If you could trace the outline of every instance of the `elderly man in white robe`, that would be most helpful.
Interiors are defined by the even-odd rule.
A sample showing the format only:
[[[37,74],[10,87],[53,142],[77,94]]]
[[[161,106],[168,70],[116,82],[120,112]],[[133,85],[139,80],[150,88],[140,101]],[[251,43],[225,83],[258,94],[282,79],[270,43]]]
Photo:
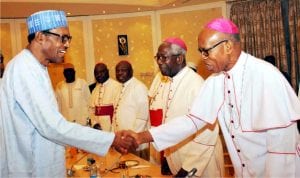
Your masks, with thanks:
[[[278,69],[266,62],[242,51],[238,28],[234,23],[227,19],[223,18],[218,18],[209,22],[200,33],[198,37],[198,47],[207,69],[214,73],[204,83],[189,113],[183,116],[179,116],[168,123],[138,134],[131,133],[136,137],[138,143],[153,141],[158,150],[162,150],[175,144],[186,138],[207,124],[213,124],[218,120],[222,129],[226,144],[233,164],[236,177],[286,177],[293,178],[300,177],[300,158],[297,152],[300,152],[299,137],[296,121],[300,119],[300,102],[290,85]]]
[[[114,110],[114,102],[118,96],[118,92],[121,88],[121,84],[113,79],[109,77],[109,71],[105,63],[99,63],[95,65],[94,70],[94,76],[96,80],[96,86],[92,92],[92,95],[89,102],[90,115],[93,127],[97,127],[98,126],[103,130],[107,131],[111,131],[111,126]]]
[[[46,177],[65,177],[66,173],[65,162],[65,145],[73,146],[100,155],[104,156],[112,145],[120,151],[126,153],[134,142],[130,137],[124,137],[119,133],[112,133],[100,131],[74,123],[68,122],[59,112],[55,96],[48,73],[47,67],[50,62],[57,63],[61,63],[66,52],[70,45],[71,39],[64,11],[49,10],[33,13],[27,20],[28,32],[28,46],[18,54],[8,63],[0,90],[0,178],[7,178]]]
[[[90,98],[90,93],[87,82],[83,79],[76,77],[76,72],[73,64],[69,63],[65,63],[67,64],[64,64],[64,69],[63,73],[65,78],[65,80],[58,83],[56,87],[56,96],[60,112],[61,112],[64,117],[68,119],[68,121],[74,122],[78,123],[82,125],[88,125],[89,121],[88,102]]]
[[[159,67],[161,74],[168,77],[168,82],[161,81],[161,85],[157,85],[156,79],[153,84],[157,86],[150,104],[150,119],[153,127],[161,124],[170,122],[174,117],[186,114],[191,106],[204,81],[201,76],[194,72],[186,63],[186,57],[187,47],[183,40],[175,37],[171,37],[164,40],[159,47],[155,58]],[[172,173],[176,177],[183,177],[187,176],[188,172],[194,168],[197,168],[196,176],[207,177],[222,177],[224,174],[224,164],[222,144],[219,135],[219,127],[217,123],[213,125],[208,125],[174,146],[171,147],[164,150],[164,155],[167,159],[167,163]],[[162,161],[162,173],[165,169],[166,165],[165,161]],[[175,130],[177,128],[171,128]]]

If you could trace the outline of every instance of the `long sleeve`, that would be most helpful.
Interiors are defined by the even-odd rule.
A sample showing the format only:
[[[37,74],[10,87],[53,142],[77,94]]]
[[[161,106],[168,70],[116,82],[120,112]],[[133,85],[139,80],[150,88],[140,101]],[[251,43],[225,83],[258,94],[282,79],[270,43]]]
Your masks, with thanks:
[[[161,151],[165,149],[178,143],[202,128],[206,123],[199,119],[195,118],[191,117],[193,116],[183,115],[185,116],[180,116],[175,118],[171,121],[165,124],[150,129],[149,131],[152,136],[154,141],[154,145],[157,150]]]
[[[56,102],[47,71],[42,71],[39,69],[29,69],[22,67],[19,65],[16,70],[20,72],[14,74],[13,89],[16,100],[18,104],[22,109],[32,124],[42,136],[54,142],[62,144],[68,144],[103,156],[108,150],[114,138],[114,134],[100,132],[90,128],[67,122],[59,112],[56,106]],[[36,68],[38,66],[30,66]]]
[[[66,120],[59,112],[56,99],[51,84],[47,69],[39,63],[37,59],[28,50],[24,50],[11,60],[7,68],[4,80],[4,85],[1,86],[0,95],[0,148],[1,162],[0,177],[65,177],[65,150],[64,145],[71,145],[99,155],[106,154],[114,139],[114,133],[109,133],[103,132],[66,121]]]

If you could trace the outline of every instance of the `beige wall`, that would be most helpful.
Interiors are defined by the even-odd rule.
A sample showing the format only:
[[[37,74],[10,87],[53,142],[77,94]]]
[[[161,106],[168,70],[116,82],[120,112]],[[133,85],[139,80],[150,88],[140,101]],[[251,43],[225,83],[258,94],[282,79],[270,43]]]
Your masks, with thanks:
[[[174,36],[182,38],[186,43],[188,49],[186,57],[188,61],[192,62],[198,66],[198,72],[202,77],[206,78],[210,73],[205,69],[204,65],[201,60],[198,51],[197,42],[197,38],[199,31],[203,28],[203,24],[206,24],[210,19],[222,16],[222,7],[211,7],[213,8],[189,9],[189,11],[183,11],[165,12],[160,15],[161,28],[161,32],[162,40],[170,36]]]
[[[78,17],[69,17],[68,20],[71,34],[73,37],[70,48],[65,58],[65,62],[71,62],[75,65],[77,77],[86,79],[89,83],[93,82],[93,67],[98,62],[103,62],[107,64],[110,70],[110,75],[115,79],[115,65],[121,60],[127,60],[131,62],[134,68],[134,75],[145,83],[149,87],[154,76],[157,71],[157,67],[153,57],[161,40],[170,36],[178,36],[185,40],[188,47],[187,59],[200,65],[199,72],[205,79],[209,74],[204,68],[199,57],[197,50],[197,35],[205,23],[215,17],[226,16],[226,5],[224,1],[219,2],[199,5],[160,11],[153,11],[136,13],[98,16]],[[27,45],[27,32],[25,23],[25,19],[2,19],[0,33],[1,34],[0,47],[5,57],[5,63]],[[129,56],[118,56],[117,37],[120,33],[128,35]],[[49,71],[54,87],[63,77],[61,64],[53,64],[49,66]]]
[[[11,59],[13,56],[12,46],[12,42],[11,35],[13,33],[9,22],[3,22],[0,27],[1,27],[0,31],[1,43],[1,48],[0,46],[1,51],[4,55],[4,64],[6,65],[9,59]]]
[[[115,67],[118,62],[122,60],[126,60],[132,63],[135,76],[143,81],[146,85],[150,85],[152,79],[154,68],[153,55],[152,30],[151,15],[147,15],[143,16],[129,17],[124,17],[109,19],[92,20],[93,36],[93,42],[95,59],[95,63],[102,62],[106,63],[110,70],[110,76],[115,78]],[[128,39],[128,56],[118,56],[118,48],[117,35],[123,35],[126,34]]]

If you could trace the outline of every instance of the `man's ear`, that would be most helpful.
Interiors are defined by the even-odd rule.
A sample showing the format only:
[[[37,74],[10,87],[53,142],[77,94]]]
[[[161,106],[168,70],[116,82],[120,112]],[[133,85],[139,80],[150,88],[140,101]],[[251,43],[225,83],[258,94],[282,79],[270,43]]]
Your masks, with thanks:
[[[35,39],[38,43],[42,43],[45,39],[46,36],[44,36],[46,35],[41,32],[36,32],[35,35],[34,41]]]
[[[176,60],[178,64],[182,64],[184,60],[184,56],[183,55],[179,55]]]
[[[225,43],[224,47],[225,45],[225,54],[231,54],[233,49],[233,45],[234,45],[232,41],[230,40],[229,40]]]

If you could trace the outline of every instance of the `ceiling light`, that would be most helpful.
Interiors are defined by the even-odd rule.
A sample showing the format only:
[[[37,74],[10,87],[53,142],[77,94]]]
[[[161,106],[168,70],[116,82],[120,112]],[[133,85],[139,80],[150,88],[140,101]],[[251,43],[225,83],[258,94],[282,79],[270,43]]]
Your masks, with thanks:
[[[177,5],[175,3],[171,5],[174,7]]]
[[[101,12],[104,14],[107,12],[104,10]]]
[[[140,9],[142,8],[138,8],[138,11],[142,10]]]
[[[71,13],[69,12],[67,12],[67,15],[71,15]]]

